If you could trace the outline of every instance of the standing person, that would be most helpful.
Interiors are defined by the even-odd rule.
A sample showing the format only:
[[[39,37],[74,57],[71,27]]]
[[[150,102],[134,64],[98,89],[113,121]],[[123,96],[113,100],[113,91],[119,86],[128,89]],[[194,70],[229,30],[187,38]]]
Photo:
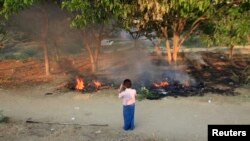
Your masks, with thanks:
[[[132,83],[130,79],[125,79],[121,85],[119,89],[119,98],[123,99],[122,100],[123,108],[123,114],[124,124],[123,129],[126,130],[133,130],[134,128],[134,121],[135,103],[135,98],[137,94],[136,95],[136,90],[131,88],[132,87]]]

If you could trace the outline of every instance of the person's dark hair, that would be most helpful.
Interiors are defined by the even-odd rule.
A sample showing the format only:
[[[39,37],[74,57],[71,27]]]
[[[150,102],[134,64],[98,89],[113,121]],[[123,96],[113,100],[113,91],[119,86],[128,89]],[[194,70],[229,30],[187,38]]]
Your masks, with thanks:
[[[131,88],[132,87],[132,83],[130,79],[126,79],[123,81],[123,85],[127,88]]]

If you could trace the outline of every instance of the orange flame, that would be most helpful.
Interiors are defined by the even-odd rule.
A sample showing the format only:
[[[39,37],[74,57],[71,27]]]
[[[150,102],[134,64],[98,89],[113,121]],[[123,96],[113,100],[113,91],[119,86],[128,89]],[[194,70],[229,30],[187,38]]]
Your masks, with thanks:
[[[160,87],[164,87],[169,85],[170,84],[166,81],[162,81],[158,83],[156,83],[156,82],[152,84],[156,87],[159,88]]]
[[[100,81],[97,80],[93,80],[93,85],[94,83],[95,88],[99,88],[101,85]]]
[[[75,89],[78,90],[83,90],[84,88],[84,82],[82,78],[78,76],[76,76],[76,82]]]
[[[190,82],[188,80],[184,80],[183,82],[183,86],[187,87],[190,86]]]

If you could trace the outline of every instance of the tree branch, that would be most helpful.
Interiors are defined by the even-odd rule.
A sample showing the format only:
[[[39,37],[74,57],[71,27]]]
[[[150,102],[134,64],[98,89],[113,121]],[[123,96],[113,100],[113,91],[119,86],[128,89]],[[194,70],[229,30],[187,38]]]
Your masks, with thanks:
[[[184,44],[183,43],[190,35],[199,25],[201,21],[205,20],[205,18],[206,17],[202,16],[198,18],[193,22],[193,23],[190,29],[184,36],[181,40],[179,44],[180,45]]]

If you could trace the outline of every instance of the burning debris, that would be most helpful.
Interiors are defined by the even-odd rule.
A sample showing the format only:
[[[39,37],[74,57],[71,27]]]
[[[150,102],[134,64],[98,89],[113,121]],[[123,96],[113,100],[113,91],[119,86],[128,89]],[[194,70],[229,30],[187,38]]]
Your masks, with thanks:
[[[99,79],[98,80],[96,76],[87,76],[83,77],[83,76],[78,75],[74,77],[74,78],[70,80],[66,86],[68,88],[72,90],[75,90],[81,92],[93,92],[97,91],[101,89],[105,89],[110,88],[113,83],[103,78]],[[104,82],[106,83],[101,83]]]
[[[94,80],[92,81],[96,89],[99,89],[101,86],[101,82],[97,80]]]
[[[84,89],[85,87],[84,79],[82,77],[78,76],[76,76],[75,81],[75,90],[79,90],[80,91]],[[92,83],[88,83],[87,86],[93,86],[97,89],[98,89],[102,86],[100,81],[96,80],[92,80]]]
[[[79,77],[81,76],[76,76],[75,81],[75,90],[79,90],[80,91],[84,89],[84,82],[83,78]]]
[[[154,83],[153,86],[148,89],[156,96],[154,97],[158,97],[171,96],[188,96],[197,95],[201,95],[205,87],[204,83],[200,83],[197,85],[191,85],[188,83],[180,83],[176,82],[171,84],[159,87],[155,87]]]
[[[166,81],[161,81],[159,82],[155,82],[154,81],[153,86],[157,88],[164,87],[168,86],[170,84]]]
[[[143,95],[145,98],[150,99],[159,99],[163,97],[170,96],[175,96],[173,97],[182,96],[196,96],[194,95],[200,96],[205,94],[206,93],[210,92],[217,93],[225,95],[234,95],[233,89],[228,89],[222,90],[222,89],[207,85],[205,82],[196,80],[188,75],[187,73],[181,71],[175,70],[169,70],[164,72],[159,76],[150,76],[147,72],[146,74],[141,76],[142,81],[135,82],[136,89],[137,89],[139,94]]]
[[[177,68],[172,69],[168,68],[163,68],[153,71],[148,70],[137,75],[132,79],[134,88],[137,89],[139,95],[143,95],[146,99],[161,99],[162,97],[171,96],[177,97],[178,96],[196,96],[194,95],[200,96],[205,94],[209,92],[221,94],[226,95],[234,95],[234,87],[229,87],[229,89],[221,89],[212,85],[215,83],[210,84],[209,82],[202,78],[204,76],[198,75],[194,78],[195,75],[191,72],[194,75],[190,76],[188,73]],[[116,81],[116,78],[111,77],[106,74],[95,76],[97,75],[84,75],[86,76],[76,75],[67,86],[72,90],[77,91],[84,93],[88,93],[95,92],[99,90],[111,88],[116,89],[119,87],[120,83]]]
[[[177,81],[173,83],[165,82],[167,81],[161,81],[163,82],[155,83],[155,82],[148,86],[142,86],[137,88],[138,91],[140,95],[143,95],[143,97],[151,100],[156,99],[160,99],[167,96],[172,96],[176,97],[181,96],[201,96],[208,92],[217,93],[225,95],[235,95],[233,89],[228,90],[223,90],[215,87],[207,86],[206,86],[204,82],[200,82],[195,85],[189,85],[191,84],[187,82],[185,83],[181,83]]]
[[[157,77],[155,76],[151,76],[147,73],[146,72],[147,76],[142,77],[143,79],[136,78],[136,80],[134,80],[134,85],[137,90],[139,95],[142,94],[145,98],[150,99],[161,99],[162,97],[171,96],[177,97],[178,96],[186,96],[203,95],[208,92],[211,92],[225,94],[233,94],[233,91],[229,90],[222,90],[214,87],[208,86],[203,82],[198,82],[193,79],[195,78],[190,77],[186,74],[183,72],[173,70],[169,71],[166,71],[161,75]],[[87,76],[83,77],[83,76],[78,75],[68,84],[68,88],[72,90],[74,90],[85,93],[86,92],[94,92],[102,89],[113,88],[115,89],[119,87],[119,84],[116,84],[110,80],[99,77],[95,76]]]
[[[84,77],[78,76],[76,76],[75,79],[75,90],[80,91],[89,90],[87,91],[93,90],[97,90],[102,86],[100,81],[95,79],[95,80],[90,81],[90,82],[85,84],[85,82],[83,78]]]
[[[164,73],[159,77],[151,76],[147,74],[142,80],[136,78],[136,80],[133,80],[134,84],[134,88],[137,89],[137,92],[139,96],[138,98],[140,99],[147,98],[145,99],[156,100],[168,96],[178,97],[179,96],[183,97],[190,96],[202,96],[205,94],[210,92],[225,95],[233,95],[237,94],[235,93],[233,88],[229,89],[223,89],[213,86],[209,85],[202,81],[195,81],[194,78],[189,77],[180,75],[183,73],[178,71],[174,73],[181,73],[179,74],[171,74],[170,77]],[[84,93],[90,93],[95,92],[99,90],[108,89],[113,88],[111,89],[116,89],[118,88],[120,84],[114,82],[108,79],[100,77],[92,76],[77,76],[72,79],[71,83],[68,83],[67,87],[72,90],[77,91]],[[174,75],[179,77],[173,77]]]

